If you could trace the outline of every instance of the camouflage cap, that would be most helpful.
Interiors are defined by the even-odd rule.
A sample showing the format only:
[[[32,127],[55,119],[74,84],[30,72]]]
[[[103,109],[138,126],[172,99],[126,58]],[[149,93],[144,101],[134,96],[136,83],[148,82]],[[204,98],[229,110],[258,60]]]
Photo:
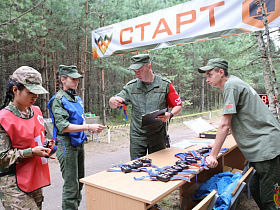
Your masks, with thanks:
[[[83,77],[82,75],[78,73],[77,67],[73,65],[72,66],[60,65],[59,68],[59,75],[66,75],[72,78],[79,78]]]
[[[211,70],[215,68],[216,67],[218,67],[227,71],[228,69],[228,62],[226,60],[218,58],[213,58],[215,59],[210,59],[207,64],[206,66],[198,68],[198,72],[201,73],[205,73],[205,71]]]
[[[150,62],[149,54],[138,54],[140,55],[136,55],[132,57],[131,58],[131,66],[127,69],[136,70],[142,67],[143,65],[143,64],[147,63],[151,63]]]
[[[27,66],[23,66],[14,71],[14,72],[10,77],[12,80],[23,85],[31,92],[35,94],[44,94],[49,92],[44,88],[42,86],[42,78],[40,73],[36,70],[31,67]]]

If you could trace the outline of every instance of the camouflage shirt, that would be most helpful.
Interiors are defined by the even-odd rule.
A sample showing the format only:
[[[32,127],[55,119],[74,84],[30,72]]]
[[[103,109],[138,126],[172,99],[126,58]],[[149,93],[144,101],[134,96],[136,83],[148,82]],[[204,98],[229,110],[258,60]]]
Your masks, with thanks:
[[[8,134],[3,128],[0,123],[0,172],[5,172],[11,166],[16,163],[20,163],[21,162],[23,158],[28,158],[33,157],[31,148],[28,148],[23,150],[15,148],[12,148],[11,140]],[[16,107],[15,105],[11,104],[4,108],[7,109],[17,116],[23,118],[29,118],[33,116],[34,114],[33,110],[30,108],[28,108],[29,112],[26,114],[21,113]]]
[[[160,121],[144,127],[142,127],[142,115],[147,114],[156,110],[162,109],[168,107],[167,101],[167,97],[169,92],[169,85],[170,81],[155,74],[154,81],[151,83],[146,83],[142,82],[138,79],[132,80],[125,85],[120,93],[116,95],[123,98],[132,105],[131,113],[130,136],[130,141],[134,143],[141,144],[142,146],[146,146],[148,141],[150,146],[156,145],[164,141],[164,124]]]
[[[71,144],[71,139],[68,132],[63,133],[62,131],[70,125],[69,118],[70,117],[69,112],[65,109],[62,101],[61,100],[62,97],[65,97],[68,101],[72,102],[76,102],[77,100],[76,96],[74,99],[67,93],[61,89],[57,92],[57,93],[56,97],[52,100],[49,103],[49,105],[53,114],[55,122],[55,124],[58,130],[57,135],[58,138],[63,142],[64,146],[69,147],[67,146],[72,147]],[[58,146],[59,145],[62,143],[58,142]]]
[[[56,96],[50,103],[50,107],[54,116],[55,122],[55,124],[58,130],[58,135],[67,136],[69,135],[61,132],[70,125],[69,118],[70,116],[68,112],[64,107],[63,103],[62,103],[61,99],[63,96],[66,97],[67,100],[71,102],[77,102],[76,96],[75,99],[71,98],[65,91],[61,90],[59,90]]]

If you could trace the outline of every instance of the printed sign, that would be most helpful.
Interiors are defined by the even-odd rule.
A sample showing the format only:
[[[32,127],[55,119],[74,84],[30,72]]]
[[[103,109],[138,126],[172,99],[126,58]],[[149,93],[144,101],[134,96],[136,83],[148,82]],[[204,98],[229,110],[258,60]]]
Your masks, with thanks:
[[[269,105],[269,103],[268,96],[265,94],[259,94],[259,95],[263,102],[267,105]],[[276,97],[276,95],[274,95],[274,99],[277,100]]]
[[[242,19],[243,22],[253,26],[255,26],[261,29],[264,27],[263,20],[262,10],[259,3],[259,0],[244,0],[242,8],[243,12]],[[264,4],[264,9],[267,16],[268,23],[272,22],[274,20],[279,17],[280,13],[280,6],[279,1],[273,0],[262,0]]]
[[[147,50],[163,48],[211,39],[219,37],[223,37],[260,30],[264,28],[262,17],[262,11],[258,0],[195,0],[151,13],[121,22],[100,28],[92,31],[92,50],[93,58],[99,58]],[[267,15],[269,27],[279,27],[280,23],[280,0],[262,0],[264,3],[264,9]]]

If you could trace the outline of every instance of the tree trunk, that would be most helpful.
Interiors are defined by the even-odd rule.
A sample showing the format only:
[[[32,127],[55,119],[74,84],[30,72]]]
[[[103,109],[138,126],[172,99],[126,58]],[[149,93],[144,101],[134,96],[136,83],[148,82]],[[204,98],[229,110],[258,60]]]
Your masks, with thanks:
[[[18,51],[18,45],[17,41],[14,41],[14,51],[15,55],[14,59],[15,63],[15,66],[18,67],[18,60],[19,56]]]
[[[87,63],[86,59],[87,53],[86,55],[87,51],[87,23],[85,26],[85,41],[84,52],[84,56],[83,63],[84,63],[83,67],[82,74],[84,77],[82,79],[81,97],[83,102],[84,102],[84,97],[85,93],[84,95],[85,89],[85,78]],[[86,2],[86,22],[88,18],[88,0]]]
[[[81,60],[80,55],[80,43],[79,42],[80,40],[78,36],[78,32],[77,34],[77,38],[76,49],[77,53],[76,57],[77,55],[76,60],[77,64],[76,65],[78,69],[79,73],[81,71],[80,66],[80,58]],[[81,93],[80,88],[80,86],[77,91],[79,96]]]
[[[47,67],[46,60],[47,62],[45,50],[46,48],[46,40],[45,38],[41,38],[40,45],[40,68],[43,82],[43,86],[48,88],[48,82]],[[42,100],[41,107],[42,112],[43,116],[48,117],[50,117],[47,115],[49,115],[47,111],[47,95],[49,94],[42,94],[41,99]],[[45,22],[45,18],[44,14],[45,12],[43,7],[43,9],[41,19],[44,20],[44,24],[46,24]],[[40,40],[40,37],[38,37],[38,40]],[[44,33],[44,31],[40,32],[43,33]],[[47,33],[46,31],[45,33]]]
[[[67,58],[66,59],[70,59],[72,55],[73,56],[74,56],[73,53],[74,54],[73,52],[72,54],[70,48],[71,50],[70,46],[69,37],[69,31],[67,28]],[[63,63],[65,63],[65,58],[64,60],[63,58]],[[72,58],[71,60],[73,60]]]
[[[106,109],[105,94],[104,79],[104,71],[102,67],[101,72],[101,88],[102,104],[102,109],[103,121],[103,125],[106,125]],[[102,23],[103,15],[101,14],[99,15],[100,21],[100,27],[103,27],[103,21]],[[103,61],[103,59],[101,59],[101,64]]]
[[[59,90],[59,86],[57,80],[57,76],[55,68],[55,59],[54,52],[52,52],[52,66],[53,80],[54,78],[53,82],[54,92],[55,93]]]
[[[3,67],[0,73],[0,84],[1,90],[0,88],[0,93],[2,97],[1,96],[2,103],[0,105],[2,106],[4,101],[4,97],[6,97],[6,92],[7,80],[6,80],[8,72],[7,70],[9,65],[9,50],[8,41],[6,40],[3,41],[4,45],[4,49],[3,56],[1,53],[1,63],[5,64],[4,65],[4,69]]]
[[[276,77],[272,60],[271,55],[271,49],[270,47],[271,45],[269,33],[270,33],[268,26],[267,17],[265,16],[267,16],[266,12],[264,8],[264,5],[262,0],[259,0],[259,2],[261,6],[263,16],[263,20],[265,28],[266,37],[267,39],[267,56],[270,67],[272,79],[272,81],[274,89],[274,94],[276,95],[276,99],[275,103],[278,104],[279,100],[278,83],[277,85]],[[279,108],[277,105],[276,108],[279,117]],[[272,100],[275,100],[275,98],[273,97],[274,99]]]
[[[205,78],[204,74],[202,74],[201,81],[201,105],[200,112],[203,112],[204,110],[204,99],[205,85]]]
[[[219,95],[217,91],[214,91],[215,103],[215,109],[219,109],[220,108],[219,105]]]
[[[94,93],[91,89],[91,84],[90,80],[91,76],[91,72],[89,69],[87,72],[87,77],[85,78],[85,82],[87,89],[87,99],[88,100],[84,101],[85,110],[90,111],[92,110],[90,106],[91,102],[90,104],[91,98],[91,94],[95,94]],[[90,69],[90,62],[88,68]]]
[[[45,67],[45,74],[46,82],[45,87],[46,87],[48,91],[50,91],[49,88],[49,79],[48,66],[47,59],[48,61],[47,56],[47,54],[45,54],[45,63],[44,61]],[[45,109],[45,117],[46,115],[48,119],[50,117],[50,113],[48,111],[47,107],[47,103],[48,103],[50,99],[50,95],[48,94],[43,94],[46,95],[46,99],[45,104],[46,108]]]
[[[266,92],[268,96],[270,110],[275,117],[278,118],[277,116],[276,106],[274,97],[272,85],[270,71],[267,69],[269,68],[268,59],[267,59],[265,46],[263,38],[262,33],[261,31],[257,31],[256,33],[261,57],[263,69],[263,73],[265,85]]]
[[[104,77],[104,71],[102,67],[101,72],[101,87],[102,101],[102,105],[103,121],[103,125],[106,125],[106,113],[105,98],[105,92]]]
[[[220,108],[222,97],[221,91],[219,91],[218,96],[218,102]]]

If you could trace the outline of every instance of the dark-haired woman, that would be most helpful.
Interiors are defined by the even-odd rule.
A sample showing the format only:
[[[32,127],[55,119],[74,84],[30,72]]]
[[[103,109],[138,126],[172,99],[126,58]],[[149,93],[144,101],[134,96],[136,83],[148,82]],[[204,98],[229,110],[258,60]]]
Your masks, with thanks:
[[[44,123],[42,114],[39,107],[33,105],[38,97],[38,94],[42,94],[49,93],[42,86],[42,81],[41,74],[33,68],[26,66],[22,66],[13,73],[8,80],[6,95],[5,99],[0,111],[0,198],[5,209],[41,209],[43,200],[42,187],[50,185],[50,178],[48,162],[45,157],[49,157],[49,149],[42,146],[45,138],[44,131]]]

